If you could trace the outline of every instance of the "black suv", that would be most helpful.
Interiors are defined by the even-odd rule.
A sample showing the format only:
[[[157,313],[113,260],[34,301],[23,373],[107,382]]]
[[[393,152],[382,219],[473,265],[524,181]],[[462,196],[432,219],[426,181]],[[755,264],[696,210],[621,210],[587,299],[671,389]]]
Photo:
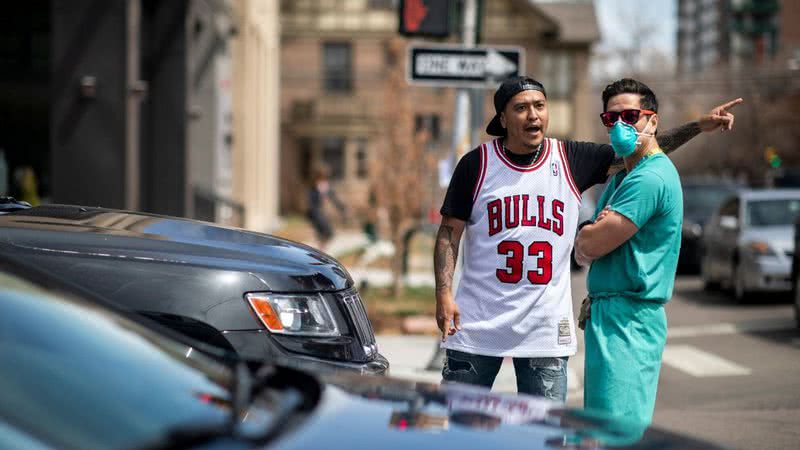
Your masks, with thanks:
[[[334,259],[310,247],[268,235],[186,219],[98,208],[58,205],[30,207],[6,198],[0,211],[0,255],[38,269],[75,286],[140,313],[192,338],[232,351],[247,360],[272,360],[313,370],[340,369],[372,374],[385,374],[389,363],[378,351],[373,331],[358,293],[347,271]]]

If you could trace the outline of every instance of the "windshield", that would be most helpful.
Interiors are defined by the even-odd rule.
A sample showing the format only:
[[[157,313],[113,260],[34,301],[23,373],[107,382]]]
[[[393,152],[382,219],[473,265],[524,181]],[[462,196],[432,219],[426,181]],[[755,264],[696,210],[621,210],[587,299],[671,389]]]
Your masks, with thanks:
[[[724,186],[684,186],[683,191],[684,215],[696,220],[703,222],[707,221],[724,200],[730,196],[733,191],[729,188]]]
[[[800,216],[800,198],[795,199],[785,199],[763,200],[748,202],[746,216],[748,225],[754,227],[779,226],[792,225]]]
[[[230,420],[230,395],[233,377],[229,368],[176,341],[164,337],[131,320],[103,308],[71,298],[49,294],[41,288],[0,270],[0,414],[1,420],[58,448],[93,449],[133,448],[149,441],[173,428],[191,425],[220,425]]]

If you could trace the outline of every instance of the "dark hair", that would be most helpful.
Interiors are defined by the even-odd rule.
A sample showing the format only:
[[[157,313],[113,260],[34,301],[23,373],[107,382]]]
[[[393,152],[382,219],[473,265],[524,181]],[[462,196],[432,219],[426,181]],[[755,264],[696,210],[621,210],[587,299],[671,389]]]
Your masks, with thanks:
[[[612,83],[606,86],[602,93],[603,109],[604,113],[607,109],[608,101],[613,97],[624,93],[638,94],[641,96],[640,103],[642,109],[647,109],[658,112],[658,102],[654,93],[648,86],[641,82],[630,78],[623,78]]]

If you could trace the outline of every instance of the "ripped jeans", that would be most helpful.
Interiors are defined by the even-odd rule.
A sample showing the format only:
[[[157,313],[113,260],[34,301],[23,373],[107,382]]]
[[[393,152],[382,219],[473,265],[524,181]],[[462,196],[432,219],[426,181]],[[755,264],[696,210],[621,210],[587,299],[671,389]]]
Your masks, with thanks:
[[[543,358],[513,358],[518,392],[526,394],[545,397],[549,399],[564,402],[567,394],[567,367],[568,357],[547,357]],[[504,357],[499,357],[471,354],[459,351],[447,349],[442,374],[444,382],[458,382],[491,388],[500,369]]]

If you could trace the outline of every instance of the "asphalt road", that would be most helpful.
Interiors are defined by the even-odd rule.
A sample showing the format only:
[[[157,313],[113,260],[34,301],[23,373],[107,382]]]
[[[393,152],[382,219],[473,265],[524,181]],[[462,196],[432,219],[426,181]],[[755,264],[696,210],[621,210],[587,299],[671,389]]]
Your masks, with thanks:
[[[789,297],[771,294],[757,295],[738,305],[729,293],[704,291],[699,277],[680,276],[676,281],[673,297],[666,307],[668,322],[668,341],[664,353],[654,420],[656,426],[702,438],[736,449],[758,449],[771,450],[800,448],[800,330],[796,327]],[[576,312],[585,291],[584,276],[573,276],[573,294]],[[579,340],[579,354],[569,362],[579,379],[583,374],[583,345]],[[582,406],[582,393],[573,391],[569,403],[575,406]]]

